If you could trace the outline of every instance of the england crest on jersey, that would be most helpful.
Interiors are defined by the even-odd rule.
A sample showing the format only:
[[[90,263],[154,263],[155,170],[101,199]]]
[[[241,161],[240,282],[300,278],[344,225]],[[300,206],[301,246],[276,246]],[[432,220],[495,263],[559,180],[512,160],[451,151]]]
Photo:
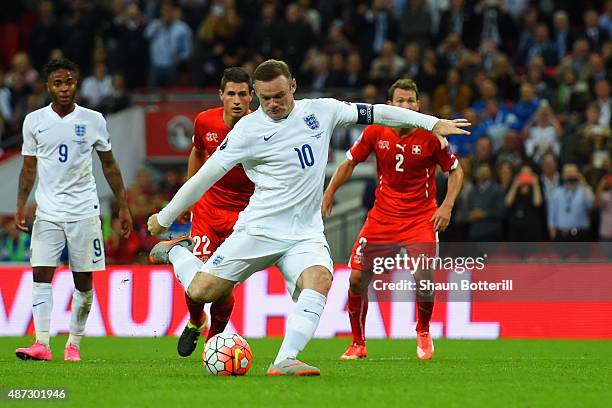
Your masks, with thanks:
[[[310,129],[315,130],[319,129],[320,125],[320,124],[314,114],[311,114],[303,118],[306,124]]]
[[[86,125],[82,124],[75,124],[75,135],[81,137],[85,136],[86,130]]]

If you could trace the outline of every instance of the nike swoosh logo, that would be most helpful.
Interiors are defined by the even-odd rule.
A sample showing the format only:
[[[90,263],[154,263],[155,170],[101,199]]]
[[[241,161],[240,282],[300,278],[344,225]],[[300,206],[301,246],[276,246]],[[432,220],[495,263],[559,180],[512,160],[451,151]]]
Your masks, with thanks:
[[[268,141],[269,140],[275,135],[277,135],[275,134],[279,132],[276,132],[272,134],[267,137],[265,136],[263,137],[264,141]]]
[[[47,302],[44,301],[43,302],[39,302],[39,303],[33,305],[33,307],[39,306],[40,305]]]
[[[303,309],[304,312],[311,313],[317,315],[319,317],[321,316],[317,313],[316,312],[305,309]]]
[[[49,129],[51,128],[47,128],[45,129],[39,129],[38,132],[39,134],[44,132],[48,130]]]
[[[95,260],[92,260],[92,263],[96,263],[102,260],[103,259],[99,259]]]

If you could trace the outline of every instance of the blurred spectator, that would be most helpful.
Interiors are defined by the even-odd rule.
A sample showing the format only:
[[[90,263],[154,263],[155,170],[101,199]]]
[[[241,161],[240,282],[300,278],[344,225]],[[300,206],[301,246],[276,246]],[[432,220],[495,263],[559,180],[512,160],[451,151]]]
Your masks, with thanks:
[[[4,72],[0,68],[0,116],[6,121],[11,121],[12,117],[12,107],[11,92],[9,88],[5,85],[4,76]]]
[[[542,195],[537,175],[535,175],[529,166],[524,166],[516,176],[513,181],[511,186],[505,197],[505,205],[507,209],[507,239],[512,242],[537,242],[543,239]]]
[[[588,81],[589,70],[588,69],[588,64],[590,56],[590,49],[589,42],[584,38],[577,38],[572,45],[572,52],[569,54],[562,60],[558,69],[563,70],[568,67],[572,69],[576,73],[579,80],[584,81]]]
[[[420,51],[419,45],[415,42],[411,42],[404,45],[403,56],[403,66],[404,64],[402,75],[404,77],[411,78],[414,80],[419,76],[421,68],[421,64]]]
[[[600,119],[601,111],[598,105],[594,103],[587,108],[585,115],[585,123],[578,128],[578,136],[582,138],[587,138],[593,146],[594,150],[605,150],[610,147],[608,146],[610,138],[610,128],[608,123],[602,124]]]
[[[149,216],[157,211],[161,206],[159,190],[151,181],[149,171],[144,168],[137,171],[134,184],[127,189],[127,198],[131,209],[135,227],[137,230],[137,225],[142,226],[146,226],[146,222]]]
[[[388,0],[373,0],[371,8],[364,2],[358,4],[354,23],[359,50],[366,66],[368,66],[375,55],[381,52],[385,41],[396,41],[397,37],[397,22],[391,11],[391,2]]]
[[[524,80],[532,85],[539,100],[540,99],[545,99],[550,100],[553,94],[552,85],[544,73],[545,67],[543,59],[539,56],[533,58],[529,63],[527,70],[527,74]]]
[[[276,16],[277,11],[275,2],[265,2],[261,8],[261,15],[251,32],[249,36],[249,49],[252,57],[259,55],[262,59],[271,58],[276,58],[280,57],[280,52],[279,48],[283,34],[282,27]],[[293,67],[295,72],[299,67]]]
[[[471,98],[471,89],[467,85],[460,83],[460,74],[456,69],[452,69],[447,72],[446,82],[444,84],[440,84],[435,90],[432,102],[432,108],[435,112],[439,112],[443,106],[449,105],[453,108],[453,112],[461,112],[470,106]]]
[[[454,136],[452,135],[447,138],[454,152],[460,157],[465,157],[473,153],[477,138],[473,131],[470,135],[466,135]],[[475,111],[471,107],[461,112],[461,117],[465,118],[472,124],[472,128],[477,128],[479,124],[479,121]]]
[[[599,210],[600,219],[599,234],[600,240],[607,241],[612,241],[612,172],[610,172],[602,178],[597,187],[596,194],[596,206]]]
[[[502,224],[504,208],[503,204],[504,200],[504,194],[502,188],[492,179],[491,168],[488,164],[482,164],[477,167],[476,174],[476,186],[473,188],[468,197],[467,208],[468,214],[467,221],[469,222],[468,239],[472,241],[487,242],[492,242],[502,240]]]
[[[30,254],[30,235],[17,229],[12,219],[4,222],[3,228],[4,226],[5,233],[0,238],[0,261],[5,262],[28,262]]]
[[[536,24],[533,40],[529,43],[522,56],[523,63],[525,64],[535,57],[539,56],[544,59],[545,64],[548,66],[554,66],[557,62],[557,52],[553,44],[550,40],[549,27],[542,23]]]
[[[535,113],[541,104],[537,99],[532,85],[528,83],[523,83],[520,87],[520,98],[514,107],[513,112],[517,119],[513,127],[515,129],[520,131]]]
[[[468,27],[468,33],[466,43],[471,49],[476,49],[479,43],[483,39],[489,39],[495,43],[499,48],[508,53],[512,52],[516,36],[515,26],[511,16],[502,9],[501,0],[480,0],[478,5]]]
[[[523,132],[525,139],[525,147],[526,155],[534,161],[539,162],[540,158],[545,154],[551,152],[557,156],[560,154],[560,144],[559,140],[562,134],[562,127],[552,111],[549,105],[546,101],[542,101],[538,109],[534,115],[525,125]]]
[[[537,8],[533,7],[527,7],[522,13],[519,23],[521,27],[517,45],[518,61],[524,65],[528,60],[527,56],[528,50],[535,40],[536,27],[538,23],[539,13]]]
[[[596,103],[599,108],[599,124],[603,126],[609,127],[612,123],[612,100],[610,97],[610,85],[607,79],[598,81],[595,85],[595,91]]]
[[[84,0],[72,0],[70,4],[67,17],[62,21],[62,43],[61,48],[66,57],[77,63],[82,73],[90,72],[92,65],[91,50],[95,50],[95,40],[99,26],[104,22],[96,11],[97,3]]]
[[[499,93],[499,97],[503,100],[516,100],[518,95],[519,81],[507,56],[503,54],[499,54],[493,59],[490,74],[491,79],[497,87]]]
[[[298,3],[293,3],[286,6],[285,21],[281,27],[282,32],[280,48],[283,60],[287,62],[290,67],[297,71],[301,65],[308,50],[314,42],[315,38],[310,26],[304,19],[303,11]]]
[[[327,80],[327,87],[332,88],[338,88],[343,86],[346,80],[348,72],[346,70],[346,63],[343,54],[339,52],[336,52],[331,55],[330,59],[329,70],[329,76]]]
[[[125,84],[128,89],[142,88],[146,85],[146,76],[142,73],[147,72],[149,59],[148,50],[148,45],[144,33],[146,26],[146,21],[144,16],[135,2],[127,5],[124,12],[117,16],[114,20],[109,33],[108,47],[110,56],[109,63],[112,70],[117,70],[123,74],[125,78]]]
[[[321,91],[326,87],[329,75],[328,64],[328,56],[314,48],[311,48],[308,53],[302,67],[303,71],[302,71],[307,88],[316,91]]]
[[[400,47],[409,42],[416,42],[420,48],[423,49],[429,46],[432,34],[432,17],[423,0],[407,0],[408,5],[404,10],[399,20],[406,23],[400,25],[400,34],[399,43]]]
[[[496,163],[498,164],[506,162],[510,164],[513,170],[519,169],[523,164],[525,160],[523,149],[522,139],[518,133],[514,131],[510,131],[505,135],[503,144],[497,155]]]
[[[592,53],[589,62],[589,88],[594,89],[597,82],[607,79],[607,72],[603,58],[600,54]]]
[[[367,80],[367,76],[364,72],[361,57],[358,52],[351,52],[348,56],[346,60],[346,68],[347,72],[346,75],[345,80],[342,85],[350,88],[361,87],[366,84]]]
[[[423,94],[432,95],[436,86],[437,86],[440,81],[440,77],[437,54],[434,50],[430,49],[424,51],[424,56],[418,77],[416,81],[419,85],[419,88]]]
[[[107,114],[116,112],[128,108],[130,104],[130,95],[126,91],[124,77],[120,74],[115,74],[112,78],[112,87],[111,94],[106,97],[101,101],[100,108],[101,111]]]
[[[487,78],[476,84],[479,98],[474,100],[472,104],[472,107],[476,112],[479,116],[485,111],[486,105],[486,101],[494,98],[498,98],[497,87],[494,82]]]
[[[481,165],[486,164],[490,169],[494,168],[495,162],[495,158],[493,154],[493,149],[491,139],[487,137],[482,137],[476,140],[474,152],[471,158],[471,163],[472,173],[476,174],[478,169]]]
[[[18,74],[21,76],[21,79],[26,85],[31,87],[38,78],[38,73],[30,64],[30,59],[28,55],[24,52],[19,52],[12,58],[11,69],[6,75],[5,79],[7,84],[11,85],[14,76]]]
[[[604,30],[599,27],[599,16],[596,10],[587,10],[584,14],[584,31],[579,34],[588,40],[592,51],[599,52],[603,44],[610,38],[607,30]]]
[[[38,19],[32,27],[32,31],[30,35],[30,44],[29,51],[33,66],[37,69],[41,69],[43,65],[47,62],[49,50],[61,46],[61,25],[54,14],[53,3],[50,1],[41,1],[38,5]]]
[[[455,34],[464,40],[463,35],[465,30],[464,25],[466,17],[464,0],[450,0],[450,7],[441,14],[437,36],[439,43],[450,34]]]
[[[103,99],[110,96],[113,90],[112,85],[112,77],[108,74],[106,64],[99,62],[95,64],[95,65],[93,74],[84,79],[81,86],[80,95],[83,100],[83,105],[94,110],[100,110],[100,105]]]
[[[153,88],[175,86],[179,84],[179,64],[185,62],[192,55],[192,34],[191,30],[187,24],[177,18],[177,10],[171,1],[165,1],[161,4],[160,13],[160,18],[149,23],[144,32],[145,36],[150,42],[150,80],[149,85]]]
[[[457,68],[464,55],[467,51],[461,39],[455,34],[449,34],[447,38],[438,46],[438,53],[440,57],[440,63],[442,68],[445,69]]]
[[[496,152],[501,148],[505,136],[509,130],[513,128],[516,121],[516,116],[508,111],[504,105],[500,106],[500,102],[494,98],[486,100],[485,110],[482,116],[482,121],[474,131],[478,137],[485,135],[491,139],[493,147],[493,151]]]
[[[600,16],[599,21],[599,27],[602,29],[607,31],[609,37],[612,37],[612,0],[607,0],[605,3],[604,13]]]
[[[559,10],[554,13],[553,20],[553,38],[557,56],[557,61],[561,61],[569,51],[574,41],[574,36],[571,30],[567,13],[563,10]]]
[[[395,44],[390,41],[385,41],[382,46],[380,56],[372,61],[370,73],[370,80],[380,85],[384,85],[391,82],[398,77],[404,68],[404,62],[403,58],[396,54]]]
[[[573,111],[578,111],[583,110],[590,97],[589,95],[587,82],[579,81],[575,72],[571,67],[567,66],[565,68],[561,68],[558,79],[559,83],[556,89],[553,99],[553,105],[555,112],[563,116],[567,116]]]
[[[540,177],[543,194],[546,204],[551,202],[553,193],[556,188],[560,186],[560,175],[558,171],[558,166],[556,157],[551,153],[547,153],[540,159],[540,170],[541,174]]]
[[[499,184],[504,193],[504,194],[508,192],[512,184],[514,176],[514,170],[512,164],[508,162],[498,160],[497,162],[498,164],[496,168],[496,180]]]
[[[564,241],[588,241],[590,237],[589,233],[590,225],[590,211],[593,207],[594,199],[594,194],[575,164],[564,164],[562,174],[563,185],[554,190],[551,200],[548,204],[548,223],[549,233],[551,240]]]
[[[330,53],[335,52],[347,53],[351,50],[352,46],[349,39],[344,31],[344,25],[342,21],[338,19],[333,22],[330,26],[327,35],[327,37],[323,46],[323,50]]]

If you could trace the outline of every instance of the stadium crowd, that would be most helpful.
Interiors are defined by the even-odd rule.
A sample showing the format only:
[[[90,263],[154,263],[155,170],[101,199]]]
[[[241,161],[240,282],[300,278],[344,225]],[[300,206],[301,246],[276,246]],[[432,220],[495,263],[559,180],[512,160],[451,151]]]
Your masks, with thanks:
[[[299,90],[341,97],[358,94],[354,99],[374,103],[385,102],[387,87],[398,78],[413,78],[420,88],[421,111],[446,118],[467,117],[473,124],[471,137],[450,137],[451,143],[460,159],[466,175],[450,228],[442,239],[483,241],[612,240],[612,137],[612,101],[609,76],[612,69],[612,1],[526,0],[311,0],[253,0],[105,1],[66,0],[11,2],[4,5],[0,23],[3,44],[0,59],[0,138],[2,149],[18,147],[23,116],[49,103],[40,69],[48,59],[64,55],[78,63],[81,69],[80,104],[109,114],[129,106],[131,92],[156,92],[159,88],[215,90],[224,67],[241,65],[251,72],[262,60],[272,57],[286,59],[298,79]],[[109,262],[134,262],[153,245],[145,230],[146,217],[170,198],[182,180],[182,169],[166,172],[162,185],[153,184],[146,170],[142,170],[128,193],[137,233],[122,243],[111,218],[104,223]],[[0,252],[1,260],[27,260],[27,240],[6,222]],[[360,134],[360,127],[336,132],[332,141],[334,148],[346,150]],[[439,174],[439,196],[444,197],[444,174]]]

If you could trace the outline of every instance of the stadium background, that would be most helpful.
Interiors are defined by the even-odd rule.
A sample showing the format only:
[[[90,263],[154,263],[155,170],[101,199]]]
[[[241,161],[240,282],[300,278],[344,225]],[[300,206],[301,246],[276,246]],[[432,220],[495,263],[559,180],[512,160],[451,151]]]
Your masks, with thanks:
[[[145,255],[156,240],[146,234],[145,220],[175,193],[184,178],[194,115],[200,110],[217,105],[216,87],[224,66],[242,65],[251,71],[266,57],[287,59],[298,81],[299,97],[326,96],[377,103],[386,101],[385,88],[398,77],[413,77],[421,89],[421,111],[449,118],[463,115],[475,123],[471,138],[450,138],[466,172],[466,181],[453,213],[452,228],[440,238],[449,241],[479,240],[508,241],[518,236],[527,241],[547,240],[546,205],[525,209],[538,221],[527,228],[515,222],[512,204],[506,208],[504,198],[521,166],[530,165],[541,177],[545,199],[557,185],[561,165],[575,162],[597,196],[584,240],[612,240],[611,127],[612,102],[608,75],[612,66],[612,2],[593,1],[513,0],[502,1],[342,0],[284,2],[280,1],[88,1],[15,1],[5,5],[0,21],[0,128],[2,153],[0,163],[2,231],[0,241],[1,270],[0,335],[21,335],[32,332],[28,255],[29,235],[16,232],[12,224],[20,162],[20,129],[24,115],[49,103],[39,71],[50,56],[66,55],[81,66],[80,103],[106,113],[114,151],[125,178],[136,231],[126,242],[118,238],[111,193],[97,166],[98,187],[104,202],[103,218],[108,264],[119,264],[96,276],[96,302],[88,326],[89,335],[155,336],[178,333],[186,318],[182,297],[169,269],[145,266]],[[612,337],[610,303],[471,303],[437,306],[431,333],[437,336],[472,338],[523,337]],[[326,221],[326,231],[337,266],[333,302],[328,306],[317,335],[325,337],[350,332],[344,309],[347,281],[345,264],[355,236],[372,201],[375,182],[375,163],[359,165],[354,178],[338,195],[333,217]],[[275,270],[257,275],[239,289],[239,300],[232,326],[249,337],[281,335],[285,314],[276,311],[291,303]],[[371,337],[412,337],[411,303],[374,304],[368,323]],[[478,224],[467,222],[479,187],[475,175],[484,163],[493,170],[497,216],[490,221],[494,231],[486,237],[479,236]],[[55,304],[52,331],[66,332],[71,282],[64,269],[55,277]],[[172,19],[181,39],[174,47],[156,48],[156,38],[146,39],[147,26],[157,19],[162,9]],[[360,135],[360,127],[338,130],[333,137],[328,177],[342,159],[344,150]],[[439,174],[439,195],[444,196],[444,176]],[[174,234],[189,227],[176,224]],[[589,319],[580,318],[583,311],[589,311]],[[567,17],[567,33],[560,29]],[[541,135],[557,134],[551,141]],[[32,223],[35,207],[28,212]]]

